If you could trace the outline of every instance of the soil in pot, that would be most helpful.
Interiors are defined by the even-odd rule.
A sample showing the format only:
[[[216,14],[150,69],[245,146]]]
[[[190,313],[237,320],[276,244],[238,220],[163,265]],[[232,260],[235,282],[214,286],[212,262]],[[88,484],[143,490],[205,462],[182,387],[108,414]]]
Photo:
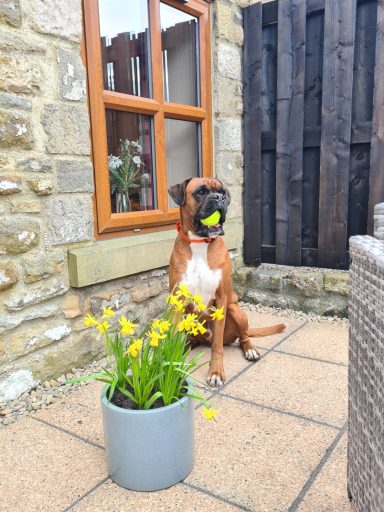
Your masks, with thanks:
[[[136,404],[127,396],[117,389],[115,389],[114,393],[111,400],[111,403],[116,406],[125,409],[137,410],[138,408]],[[154,409],[164,407],[164,403],[161,397],[156,399],[150,409]],[[133,394],[133,390],[131,386],[127,386],[128,391]],[[187,389],[186,388],[182,390],[186,393]],[[108,391],[107,393],[107,399],[108,397]]]

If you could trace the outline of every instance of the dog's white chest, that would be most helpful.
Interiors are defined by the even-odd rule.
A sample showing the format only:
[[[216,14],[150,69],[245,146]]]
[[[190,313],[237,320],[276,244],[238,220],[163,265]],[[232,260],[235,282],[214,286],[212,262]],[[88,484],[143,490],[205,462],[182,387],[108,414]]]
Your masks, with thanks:
[[[204,303],[207,304],[213,299],[222,277],[222,269],[211,269],[208,264],[208,244],[203,244],[191,244],[192,258],[188,263],[186,271],[183,276],[182,283],[187,285],[192,294],[201,295]]]

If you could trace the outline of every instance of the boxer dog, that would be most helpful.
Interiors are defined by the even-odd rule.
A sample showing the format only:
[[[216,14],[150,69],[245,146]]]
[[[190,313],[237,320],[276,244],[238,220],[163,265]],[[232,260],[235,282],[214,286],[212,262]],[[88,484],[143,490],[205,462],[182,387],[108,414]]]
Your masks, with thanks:
[[[207,383],[212,387],[221,387],[225,379],[223,358],[224,354],[224,345],[230,344],[239,339],[240,346],[246,359],[252,361],[259,360],[260,354],[252,344],[250,337],[271,335],[283,331],[286,325],[282,324],[260,328],[249,328],[247,315],[239,306],[237,297],[232,290],[231,265],[229,254],[222,237],[224,224],[230,199],[230,193],[217,178],[187,178],[182,183],[172,186],[168,191],[170,196],[180,208],[181,220],[177,227],[178,233],[170,260],[169,278],[171,291],[177,283],[187,285],[192,294],[201,295],[204,304],[218,308],[224,307],[224,319],[212,322],[207,311],[203,317],[206,321],[207,333],[203,336],[195,337],[190,340],[193,346],[202,341],[211,342],[211,356]],[[220,211],[220,221],[211,227],[200,222],[216,212]]]

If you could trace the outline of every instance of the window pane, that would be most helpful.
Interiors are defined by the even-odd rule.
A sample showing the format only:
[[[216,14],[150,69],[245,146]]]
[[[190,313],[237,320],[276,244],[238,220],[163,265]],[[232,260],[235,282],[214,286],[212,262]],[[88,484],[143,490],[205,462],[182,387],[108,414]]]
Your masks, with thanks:
[[[165,4],[161,3],[160,8],[162,38],[163,78],[164,97],[165,101],[191,105],[199,106],[199,98],[198,85],[199,81],[198,52],[197,41],[198,43],[198,22],[197,18],[176,9]]]
[[[193,122],[170,119],[165,119],[166,141],[167,182],[168,187],[178,183],[188,177],[196,177],[201,175],[200,170],[200,127],[199,123]],[[169,197],[168,204],[169,207],[178,207]]]
[[[149,34],[148,7],[147,0],[99,0],[99,11],[104,85],[105,89],[137,96],[151,97],[151,86],[149,56]]]
[[[110,179],[112,212],[116,213],[134,211],[150,210],[155,208],[155,183],[153,157],[152,119],[150,116],[114,110],[106,109],[107,138],[108,148],[108,163]]]

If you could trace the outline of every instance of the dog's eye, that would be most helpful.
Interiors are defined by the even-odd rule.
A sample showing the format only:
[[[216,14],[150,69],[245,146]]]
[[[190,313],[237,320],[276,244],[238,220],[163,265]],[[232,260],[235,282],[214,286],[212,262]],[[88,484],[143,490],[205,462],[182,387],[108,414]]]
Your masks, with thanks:
[[[199,197],[201,197],[205,195],[206,191],[205,189],[201,189],[197,191],[196,195]]]

